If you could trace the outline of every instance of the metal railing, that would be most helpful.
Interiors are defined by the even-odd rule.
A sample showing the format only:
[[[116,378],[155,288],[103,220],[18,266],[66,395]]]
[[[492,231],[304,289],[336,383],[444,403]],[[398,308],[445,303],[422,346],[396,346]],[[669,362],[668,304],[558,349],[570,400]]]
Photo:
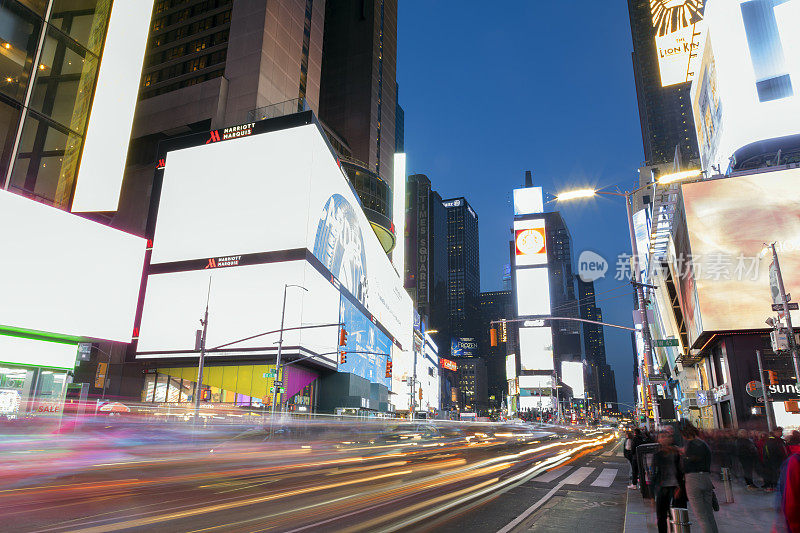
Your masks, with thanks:
[[[248,111],[246,122],[253,122],[298,113],[311,109],[304,98],[297,98],[261,107]]]

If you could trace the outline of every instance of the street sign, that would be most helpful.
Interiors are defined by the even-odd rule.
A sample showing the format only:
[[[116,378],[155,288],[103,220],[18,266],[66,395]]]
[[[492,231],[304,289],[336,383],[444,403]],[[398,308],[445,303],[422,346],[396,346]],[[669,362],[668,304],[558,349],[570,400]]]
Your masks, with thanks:
[[[275,378],[276,376],[277,375],[273,372],[269,372],[267,373],[263,373],[262,376],[264,378]]]
[[[95,388],[105,388],[106,377],[108,368],[108,363],[104,362],[99,362],[97,367],[94,384]]]
[[[762,382],[753,380],[747,383],[746,386],[746,393],[750,396],[756,398],[762,397],[764,393],[763,385]]]
[[[785,306],[781,303],[776,303],[778,304],[772,304],[772,307],[771,305],[773,311],[783,311]],[[800,305],[796,302],[790,302],[792,303],[788,303],[788,309],[791,310],[800,310]]]
[[[89,361],[91,358],[92,343],[78,343],[78,359],[81,361]]]
[[[285,391],[285,387],[279,387],[278,390],[279,393],[284,393]],[[270,387],[270,393],[274,393],[275,391],[275,387]]]
[[[274,382],[274,386],[282,387],[281,386],[283,385],[282,381],[278,380],[275,380]]]
[[[664,347],[679,346],[679,341],[675,338],[669,338],[665,339],[658,339],[654,340],[655,347]]]

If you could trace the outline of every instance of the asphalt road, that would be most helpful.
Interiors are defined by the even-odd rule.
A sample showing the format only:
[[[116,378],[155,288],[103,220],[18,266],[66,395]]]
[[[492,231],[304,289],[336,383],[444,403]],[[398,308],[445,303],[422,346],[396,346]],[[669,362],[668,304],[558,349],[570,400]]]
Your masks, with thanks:
[[[133,446],[125,454],[98,451],[96,460],[89,445],[79,459],[70,453],[59,456],[46,441],[24,455],[3,454],[14,459],[0,475],[0,530],[14,531],[85,532],[141,531],[198,532],[438,531],[447,532],[576,531],[576,525],[592,524],[595,531],[623,531],[627,463],[617,454],[618,440],[614,432],[565,430],[506,432],[471,428],[458,436],[414,436],[370,442],[311,442],[198,444]]]

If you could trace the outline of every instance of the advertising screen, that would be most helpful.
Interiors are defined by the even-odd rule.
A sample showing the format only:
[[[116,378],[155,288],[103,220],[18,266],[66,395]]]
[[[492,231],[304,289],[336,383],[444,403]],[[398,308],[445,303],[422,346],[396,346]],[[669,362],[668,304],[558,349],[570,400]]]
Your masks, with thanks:
[[[0,227],[6,228],[0,243],[0,328],[26,329],[60,335],[127,342],[131,340],[144,260],[146,240],[5,191],[0,191]]]
[[[800,168],[682,185],[692,262],[692,271],[681,275],[691,277],[696,295],[695,323],[689,333],[698,332],[765,328],[764,319],[771,315],[772,298],[769,279],[771,252],[761,257],[763,243],[775,242],[787,292],[800,291]]]
[[[522,370],[554,370],[552,331],[550,327],[533,327],[531,328],[520,328],[519,332],[520,340],[520,364]]]
[[[545,231],[545,219],[534,219],[532,220],[518,220],[514,222],[515,242],[515,265],[520,266],[543,265],[547,264],[546,242]]]
[[[0,335],[0,364],[4,363],[20,365],[34,365],[47,368],[58,368],[71,370],[75,368],[77,353],[77,345],[54,342],[45,342],[12,336]]]
[[[536,375],[530,376],[519,376],[518,383],[519,381],[519,387],[525,389],[552,389],[553,383],[553,378],[549,375]]]
[[[702,21],[703,5],[703,0],[650,0],[652,21],[655,32],[655,42],[662,86],[664,87],[691,81],[694,74],[702,41],[703,25]]]
[[[506,356],[506,379],[510,380],[514,379],[517,375],[516,368],[516,354],[510,354]]]
[[[78,177],[72,204],[72,212],[107,211],[117,211],[136,104],[154,0],[114,0],[112,8],[92,103],[90,118],[86,130]],[[79,89],[80,98],[90,98],[92,93],[90,85]],[[96,60],[91,61],[86,57],[86,69],[96,66]],[[67,151],[66,155],[77,159],[80,154]],[[90,81],[93,76],[84,76]]]
[[[539,267],[535,268],[521,268],[515,269],[516,281],[517,310],[519,316],[547,315],[551,315],[551,308],[549,278],[549,269],[546,267]]]
[[[380,383],[391,389],[391,377],[386,378],[386,367],[392,344],[388,337],[383,333],[347,298],[342,295],[340,307],[340,320],[344,325],[348,335],[347,344],[342,350],[347,352],[345,364],[338,363],[338,371],[351,373],[364,378],[373,383]]]
[[[717,165],[721,173],[725,173],[729,164],[729,157],[738,149],[753,142],[797,133],[797,117],[800,113],[800,38],[796,28],[800,20],[800,0],[777,2],[770,0],[755,0],[744,2],[736,0],[718,0],[708,4],[705,13],[708,36],[702,55],[702,62],[698,70],[702,77],[692,86],[691,97],[703,168],[709,171]]]
[[[318,127],[314,123],[293,128],[236,138],[170,152],[167,156],[153,246],[152,263],[155,268],[233,258],[237,261],[224,261],[225,278],[238,276],[248,261],[263,264],[264,279],[257,283],[281,298],[284,283],[300,274],[283,271],[278,275],[266,267],[284,264],[288,259],[308,257],[332,275],[337,287],[348,292],[406,349],[410,349],[413,317],[411,300],[373,231],[347,178],[339,167]],[[338,310],[338,294],[331,303],[325,290],[318,296],[308,286],[309,294],[291,296],[288,300],[308,302],[302,317],[296,316],[296,324],[309,322],[305,315],[319,297],[323,309],[332,304]],[[148,303],[151,291],[148,286],[140,340],[151,349],[157,349],[145,326],[159,327],[145,315],[150,311],[161,313]],[[280,321],[262,321],[260,327],[266,329]],[[173,304],[165,301],[167,317]],[[336,322],[338,311],[331,315]]]
[[[543,212],[543,191],[542,187],[527,187],[529,188],[514,189],[513,193],[514,211],[515,216],[539,213]]]
[[[478,343],[475,338],[459,337],[453,337],[451,341],[451,356],[456,357],[474,357],[478,355]]]
[[[584,371],[584,366],[582,362],[563,361],[561,374],[562,380],[565,384],[572,388],[573,392],[573,398],[580,399],[585,398]]]
[[[448,359],[442,358],[440,358],[440,364],[443,369],[451,371],[457,371],[457,363],[454,361]]]

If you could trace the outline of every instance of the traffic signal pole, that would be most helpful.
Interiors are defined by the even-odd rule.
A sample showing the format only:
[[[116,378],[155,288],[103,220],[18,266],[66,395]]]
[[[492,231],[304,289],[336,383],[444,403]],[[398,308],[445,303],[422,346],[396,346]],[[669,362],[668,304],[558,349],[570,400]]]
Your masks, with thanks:
[[[800,384],[800,362],[798,358],[798,352],[795,340],[794,333],[789,306],[789,300],[786,293],[778,257],[774,242],[770,245],[773,256],[773,260],[776,268],[778,286],[785,316],[786,323],[788,331],[788,338],[796,380],[796,384]]]

